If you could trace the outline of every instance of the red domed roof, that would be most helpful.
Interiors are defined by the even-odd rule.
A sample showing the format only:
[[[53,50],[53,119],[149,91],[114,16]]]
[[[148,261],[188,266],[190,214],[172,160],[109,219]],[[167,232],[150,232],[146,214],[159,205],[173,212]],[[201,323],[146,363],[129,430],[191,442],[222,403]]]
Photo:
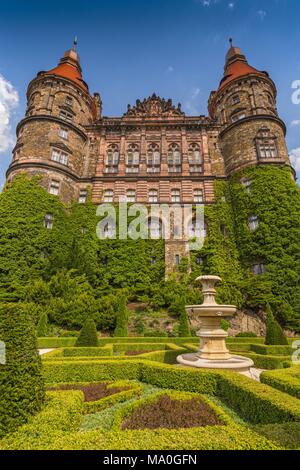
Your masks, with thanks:
[[[235,47],[231,46],[226,56],[226,61],[224,71],[224,76],[221,81],[219,86],[219,90],[225,87],[229,83],[237,78],[245,76],[252,73],[258,74],[264,76],[268,76],[267,72],[262,72],[251,66],[248,63],[245,56],[241,52],[240,48]]]
[[[71,80],[86,92],[88,92],[88,86],[84,81],[82,77],[82,73],[80,65],[80,61],[79,57],[77,53],[74,49],[69,49],[71,50],[66,51],[58,66],[46,72],[42,72],[42,74],[49,75],[56,75]]]

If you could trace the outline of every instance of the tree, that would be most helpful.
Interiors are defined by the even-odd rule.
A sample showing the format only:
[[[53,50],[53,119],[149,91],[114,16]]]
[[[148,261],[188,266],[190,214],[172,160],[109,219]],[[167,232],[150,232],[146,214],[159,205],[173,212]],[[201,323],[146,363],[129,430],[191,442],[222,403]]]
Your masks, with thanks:
[[[39,337],[43,337],[47,336],[48,328],[48,316],[46,312],[47,311],[43,311],[40,316],[37,327],[37,336]]]
[[[95,323],[93,319],[88,318],[85,322],[81,330],[78,338],[76,342],[75,346],[89,346],[91,347],[98,346],[98,337]]]
[[[266,330],[266,335],[265,344],[268,345],[288,345],[288,342],[286,337],[281,327],[274,317],[270,305],[268,304],[266,309],[267,313]]]
[[[127,337],[128,335],[128,313],[126,303],[126,299],[125,295],[121,295],[118,301],[116,311],[116,327],[114,332],[114,336],[119,337]]]
[[[187,337],[191,336],[190,328],[187,314],[185,309],[186,308],[182,309],[179,320],[179,327],[178,332],[180,337]]]
[[[14,304],[8,303],[0,305],[0,339],[5,347],[5,364],[0,364],[0,436],[13,431],[20,425],[26,422],[30,415],[40,411],[45,398],[44,385],[41,370],[41,361],[38,354],[34,324],[31,315],[28,305],[20,303]]]

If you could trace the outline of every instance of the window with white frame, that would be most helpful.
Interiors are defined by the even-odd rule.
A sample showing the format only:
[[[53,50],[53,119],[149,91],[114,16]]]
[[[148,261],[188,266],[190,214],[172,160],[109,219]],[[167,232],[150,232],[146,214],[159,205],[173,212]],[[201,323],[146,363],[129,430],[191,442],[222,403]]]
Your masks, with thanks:
[[[126,192],[126,202],[135,202],[136,197],[136,193],[134,189],[128,189]]]
[[[188,157],[189,163],[190,173],[201,173],[202,171],[202,158],[201,154],[200,147],[197,143],[193,143],[189,145],[188,152]]]
[[[106,173],[117,173],[118,169],[119,159],[119,148],[117,144],[112,144],[107,147],[106,163]]]
[[[44,220],[44,227],[47,229],[52,229],[53,227],[53,215],[50,213],[49,213],[45,215]]]
[[[130,144],[127,149],[126,160],[126,173],[138,173],[139,169],[139,158],[140,160],[139,148],[137,144]]]
[[[255,140],[256,140],[257,154],[259,159],[271,159],[278,158],[277,143],[276,136],[273,135],[268,128],[262,128],[258,133]]]
[[[53,195],[58,195],[59,193],[59,189],[60,185],[59,181],[55,180],[51,180],[49,189],[49,193]]]
[[[234,114],[231,118],[231,119],[233,123],[245,118],[246,116],[245,112],[241,112]]]
[[[155,143],[152,143],[148,145],[147,152],[147,172],[150,173],[156,173],[160,172],[160,154],[159,145]]]
[[[65,110],[61,110],[60,113],[60,118],[70,122],[71,121],[73,120],[73,114],[66,111]]]
[[[65,127],[60,127],[59,132],[59,136],[62,138],[66,140],[68,140],[68,129],[64,128]]]
[[[149,201],[150,203],[154,203],[158,202],[158,191],[156,189],[153,189],[149,190]]]
[[[176,143],[171,143],[168,148],[168,158],[167,156],[168,162],[168,168],[169,172],[180,172],[181,170],[181,157],[180,148],[178,144]]]
[[[114,195],[113,190],[109,189],[108,189],[104,191],[103,198],[104,202],[108,203],[113,202]]]
[[[64,165],[68,165],[68,154],[65,152],[58,149],[52,149],[51,158],[51,160],[62,164]]]
[[[251,268],[254,275],[261,275],[266,273],[266,268],[264,264],[262,263],[254,263]]]
[[[258,216],[254,215],[253,215],[248,218],[248,226],[250,231],[255,231],[259,226],[259,220]]]
[[[171,194],[171,201],[175,203],[178,202],[180,202],[180,190],[178,189],[172,189]]]
[[[81,189],[79,195],[79,197],[78,202],[82,204],[86,203],[87,197],[87,190],[83,189]]]
[[[197,203],[202,203],[203,201],[203,190],[201,189],[195,189],[194,192],[194,202]]]
[[[155,217],[151,217],[148,221],[148,225],[149,237],[152,239],[159,239],[163,238],[163,225],[161,220]]]

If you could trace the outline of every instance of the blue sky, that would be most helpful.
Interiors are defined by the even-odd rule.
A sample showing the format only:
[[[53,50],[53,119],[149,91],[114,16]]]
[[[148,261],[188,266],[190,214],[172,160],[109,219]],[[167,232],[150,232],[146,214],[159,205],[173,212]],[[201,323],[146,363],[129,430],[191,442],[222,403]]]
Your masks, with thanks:
[[[16,123],[23,117],[25,109],[27,84],[39,70],[47,70],[54,67],[66,49],[71,47],[74,35],[78,35],[78,46],[84,77],[92,92],[99,91],[103,97],[103,115],[121,115],[129,104],[154,92],[181,104],[186,114],[207,114],[207,102],[210,91],[216,89],[223,72],[224,59],[228,46],[228,37],[233,36],[234,44],[242,48],[252,66],[269,72],[278,87],[278,107],[280,115],[286,123],[288,148],[292,152],[293,162],[300,176],[300,106],[292,103],[292,83],[300,78],[300,30],[299,26],[300,2],[296,0],[87,0],[42,1],[29,0],[2,0],[0,6],[0,133],[0,182],[4,181],[4,175],[10,161]]]

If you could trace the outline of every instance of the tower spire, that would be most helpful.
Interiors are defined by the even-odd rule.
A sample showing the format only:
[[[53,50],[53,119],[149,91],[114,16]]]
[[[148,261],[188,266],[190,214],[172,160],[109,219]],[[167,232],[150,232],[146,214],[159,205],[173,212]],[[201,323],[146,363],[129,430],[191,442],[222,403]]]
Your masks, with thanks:
[[[233,46],[233,40],[231,36],[229,39],[230,48],[234,47]]]
[[[77,52],[77,43],[78,43],[77,39],[77,35],[74,37],[72,49],[74,52]]]

